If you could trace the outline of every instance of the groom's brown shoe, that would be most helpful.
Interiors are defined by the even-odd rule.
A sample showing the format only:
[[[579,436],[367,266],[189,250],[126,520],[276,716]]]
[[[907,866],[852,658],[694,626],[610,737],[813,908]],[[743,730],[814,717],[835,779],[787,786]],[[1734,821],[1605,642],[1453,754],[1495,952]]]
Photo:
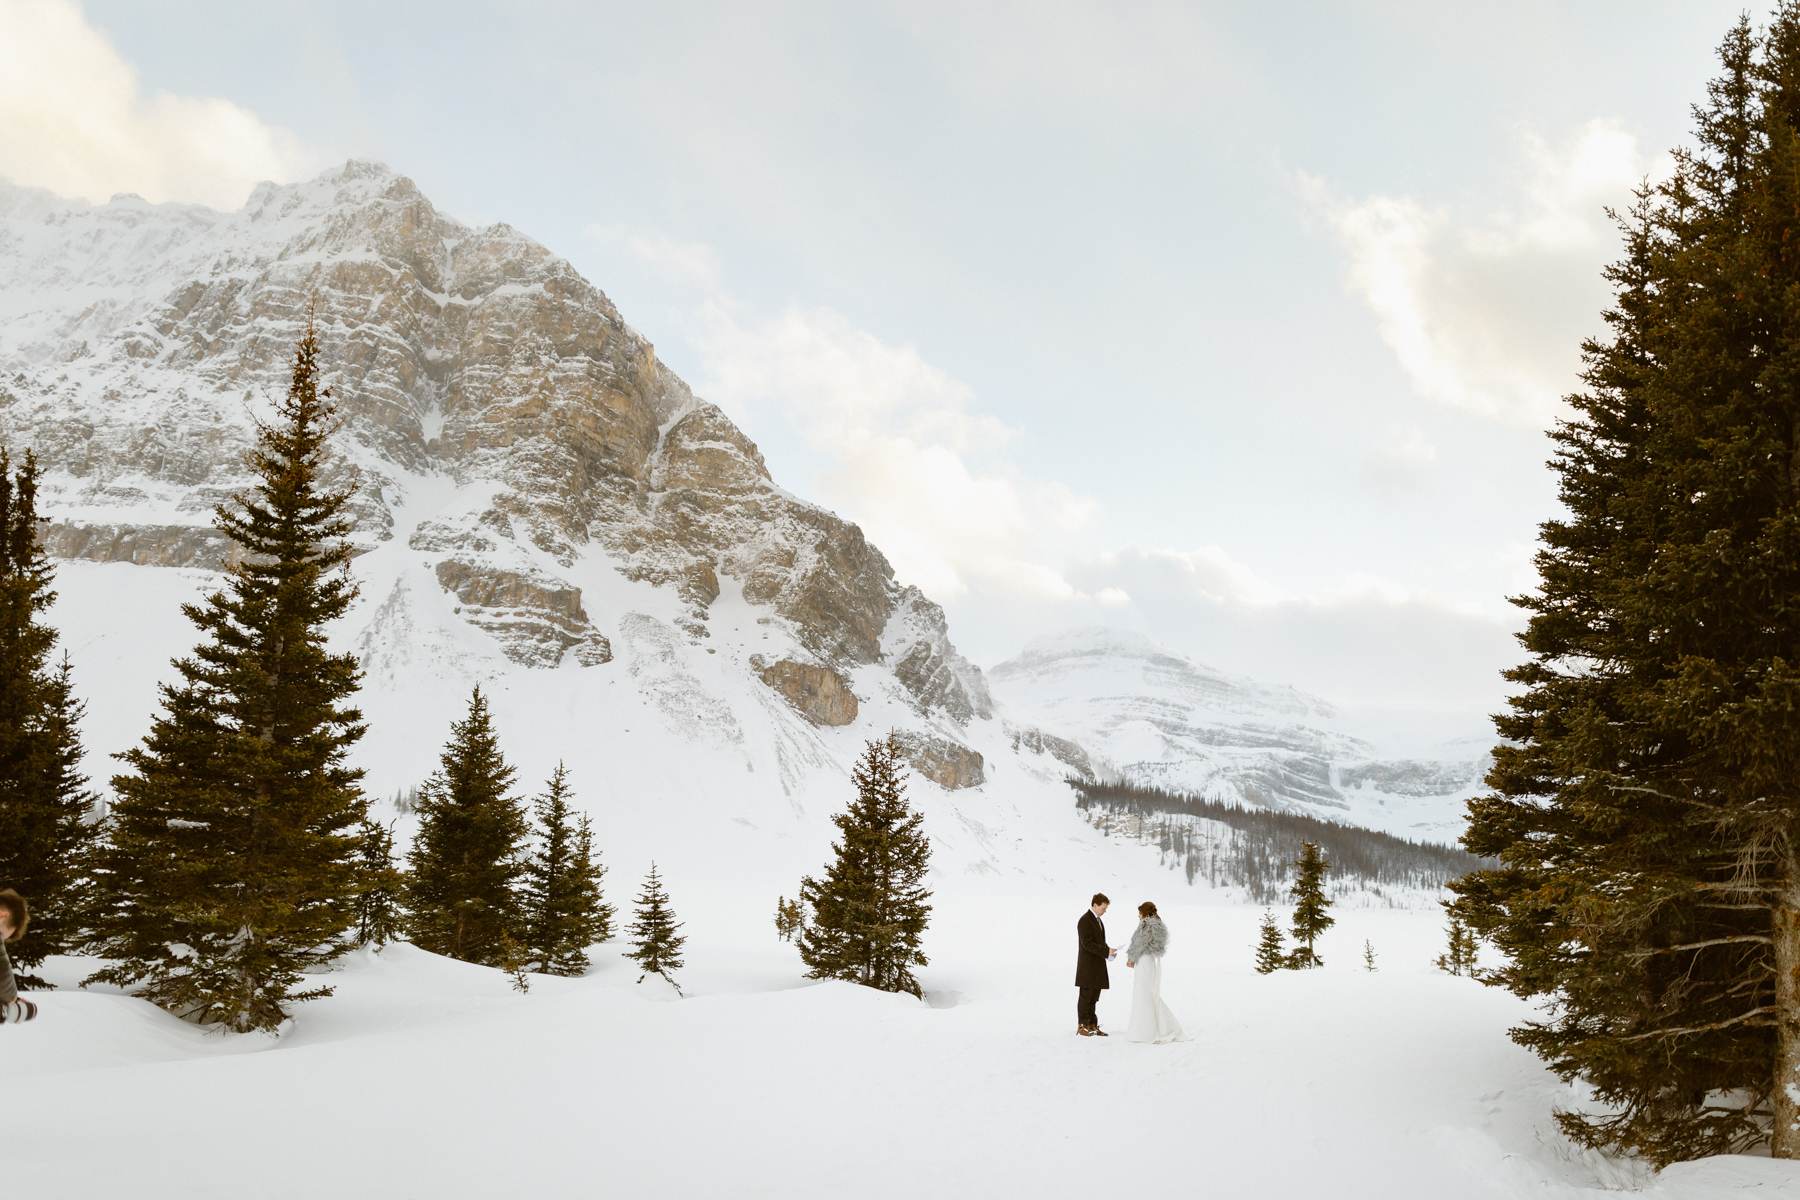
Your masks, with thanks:
[[[1085,1037],[1092,1036],[1095,1032],[1093,1027],[1082,1025],[1077,1028],[1078,1035]]]
[[[1104,1037],[1110,1036],[1097,1026],[1090,1027],[1089,1032],[1091,1036]]]

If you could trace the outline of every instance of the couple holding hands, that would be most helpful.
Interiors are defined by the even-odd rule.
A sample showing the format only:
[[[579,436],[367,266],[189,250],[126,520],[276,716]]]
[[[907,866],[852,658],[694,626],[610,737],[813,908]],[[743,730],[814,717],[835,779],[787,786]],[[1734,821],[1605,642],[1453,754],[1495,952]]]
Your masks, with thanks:
[[[1135,972],[1131,1018],[1126,1033],[1127,1040],[1158,1043],[1184,1040],[1182,1029],[1161,997],[1162,960],[1168,945],[1168,933],[1154,903],[1147,901],[1138,906],[1140,921],[1126,949],[1126,964]],[[1102,893],[1096,893],[1077,923],[1079,946],[1076,980],[1078,991],[1078,1035],[1108,1037],[1099,1027],[1096,1008],[1100,993],[1110,987],[1108,961],[1118,954],[1117,948],[1107,945],[1104,918],[1111,901]]]

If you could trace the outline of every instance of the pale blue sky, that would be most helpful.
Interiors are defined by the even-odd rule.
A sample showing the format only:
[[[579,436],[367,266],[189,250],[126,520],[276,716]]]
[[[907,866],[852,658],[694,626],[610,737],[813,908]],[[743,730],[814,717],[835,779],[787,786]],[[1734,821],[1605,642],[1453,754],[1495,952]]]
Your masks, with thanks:
[[[136,75],[137,96],[222,97],[271,130],[270,170],[298,174],[350,156],[379,158],[414,178],[441,209],[470,222],[508,221],[571,259],[690,382],[741,420],[783,484],[861,521],[902,572],[943,601],[970,656],[991,664],[1034,632],[1098,620],[1138,627],[1206,661],[1359,702],[1477,715],[1501,695],[1495,672],[1514,657],[1502,595],[1527,583],[1530,541],[1553,499],[1542,432],[1604,297],[1597,275],[1613,248],[1598,213],[1684,133],[1733,3],[1521,3],[1486,12],[1444,3],[1243,5],[315,4],[307,7],[89,1],[78,14]],[[122,161],[89,173],[115,190],[229,195],[239,182],[216,166],[138,186]],[[71,190],[56,173],[0,137],[0,175]],[[64,0],[0,0],[0,21],[36,6],[68,9]]]

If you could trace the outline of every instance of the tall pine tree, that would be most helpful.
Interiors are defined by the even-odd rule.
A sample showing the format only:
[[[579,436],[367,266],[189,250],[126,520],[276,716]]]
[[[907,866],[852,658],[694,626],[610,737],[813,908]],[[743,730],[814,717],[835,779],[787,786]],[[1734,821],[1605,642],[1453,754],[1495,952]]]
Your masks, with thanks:
[[[218,508],[215,524],[238,550],[223,587],[182,610],[203,636],[192,656],[174,661],[179,680],[162,688],[163,708],[142,744],[120,756],[132,770],[113,779],[117,800],[103,862],[112,893],[101,918],[97,950],[113,963],[92,978],[129,987],[175,1013],[238,1031],[275,1029],[296,1002],[329,994],[327,986],[301,987],[302,977],[345,951],[357,893],[358,826],[365,813],[358,772],[345,759],[363,731],[360,713],[350,705],[360,679],[355,657],[328,651],[324,628],[347,611],[357,592],[349,573],[352,490],[324,484],[329,446],[339,424],[331,394],[319,386],[318,339],[309,319],[273,422],[260,423],[248,460],[256,484]]]
[[[1315,843],[1303,842],[1300,858],[1295,862],[1296,876],[1290,892],[1295,905],[1291,927],[1296,946],[1291,959],[1295,967],[1304,969],[1322,966],[1324,962],[1315,951],[1316,939],[1336,922],[1329,914],[1330,902],[1324,891],[1324,878],[1329,866]]]
[[[593,853],[591,820],[585,813],[577,817],[570,808],[566,768],[559,762],[536,806],[540,844],[526,871],[525,899],[528,955],[546,974],[576,976],[588,970],[587,947],[610,936],[612,908],[604,903],[602,884],[605,871]]]
[[[528,937],[521,884],[525,872],[527,823],[521,803],[510,794],[516,773],[502,755],[485,696],[475,687],[463,720],[453,724],[451,738],[441,755],[440,766],[420,790],[416,809],[420,823],[411,848],[406,894],[408,931],[416,945],[435,953],[490,966],[500,966],[513,946],[521,956]]]
[[[1507,674],[1518,690],[1495,724],[1504,738],[1488,781],[1494,792],[1471,803],[1466,846],[1501,862],[1458,883],[1455,913],[1508,957],[1483,978],[1526,996],[1549,997],[1549,1016],[1513,1031],[1564,1077],[1585,1079],[1611,1112],[1560,1114],[1563,1127],[1583,1144],[1639,1152],[1660,1163],[1769,1142],[1775,1156],[1800,1157],[1800,866],[1793,834],[1800,821],[1800,460],[1800,151],[1800,13],[1784,3],[1761,38],[1742,20],[1720,45],[1721,70],[1695,114],[1695,146],[1679,154],[1670,180],[1644,189],[1621,225],[1625,253],[1608,274],[1616,292],[1607,335],[1585,344],[1584,389],[1568,399],[1574,415],[1553,433],[1564,516],[1541,527],[1537,591],[1516,601],[1527,613],[1526,662]]]
[[[637,962],[641,970],[638,982],[654,972],[680,991],[672,973],[684,965],[682,953],[686,938],[678,932],[683,926],[676,919],[656,866],[652,863],[635,903],[634,919],[628,929],[633,948],[624,955]]]
[[[869,743],[852,776],[858,792],[847,810],[833,818],[842,838],[833,845],[834,860],[819,879],[808,876],[801,881],[800,898],[813,914],[795,937],[810,978],[844,979],[886,991],[923,995],[911,968],[928,964],[921,943],[930,918],[929,892],[924,886],[930,853],[921,815],[912,811],[906,798],[901,748],[892,736]]]
[[[0,447],[0,798],[0,880],[28,897],[34,906],[32,936],[11,951],[22,986],[47,986],[30,971],[48,955],[75,951],[81,934],[80,904],[95,828],[90,819],[94,799],[81,772],[79,726],[82,708],[72,691],[66,652],[59,670],[48,666],[56,634],[43,618],[54,598],[52,567],[40,544],[37,502],[38,464],[29,450],[15,471],[5,450]]]

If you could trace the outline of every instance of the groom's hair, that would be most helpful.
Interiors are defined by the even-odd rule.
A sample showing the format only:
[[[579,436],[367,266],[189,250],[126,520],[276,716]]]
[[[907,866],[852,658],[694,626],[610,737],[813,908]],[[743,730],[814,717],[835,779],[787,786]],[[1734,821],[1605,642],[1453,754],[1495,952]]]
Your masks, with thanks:
[[[1105,904],[1110,904],[1108,897],[1102,893],[1095,893],[1091,901],[1091,906],[1097,906]]]

